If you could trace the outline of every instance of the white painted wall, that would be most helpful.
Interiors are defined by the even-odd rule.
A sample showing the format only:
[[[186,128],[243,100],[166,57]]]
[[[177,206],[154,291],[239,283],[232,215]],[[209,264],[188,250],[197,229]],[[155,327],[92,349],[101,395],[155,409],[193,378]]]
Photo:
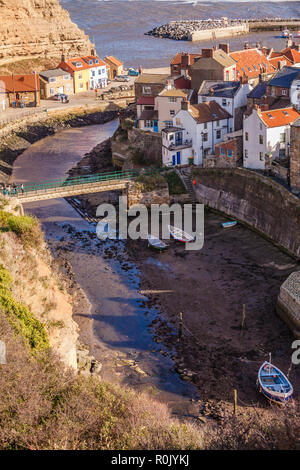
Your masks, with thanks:
[[[233,98],[226,98],[210,96],[206,96],[198,95],[198,103],[216,101],[219,105],[233,116],[232,125],[232,132],[235,128],[234,118],[235,114],[235,109],[242,107],[247,105],[247,96],[253,88],[252,86],[247,83],[240,86],[240,87],[236,94]],[[226,100],[226,106],[225,104],[223,100]]]
[[[298,110],[300,110],[300,80],[298,79],[293,81],[291,87],[290,92],[290,96],[291,104],[297,106]]]
[[[265,161],[263,157],[263,162],[260,158],[260,152],[262,152],[264,157],[267,150],[266,143],[266,137],[267,129],[265,125],[258,116],[257,110],[254,109],[251,115],[244,119],[243,134],[243,167],[253,169],[258,169],[265,170]],[[259,144],[259,135],[263,135],[263,144]],[[248,132],[248,140],[245,139]]]
[[[285,149],[286,155],[288,151],[288,145],[290,141],[290,126],[281,126],[270,128],[265,125],[259,117],[257,110],[253,110],[251,115],[244,119],[243,138],[243,165],[245,168],[265,170],[265,154],[268,153],[272,154],[272,159],[278,158],[280,155],[280,149]],[[281,134],[285,133],[285,143],[281,143]],[[260,144],[259,139],[260,134],[263,136],[263,144]],[[260,157],[260,152],[263,152],[263,161]],[[246,133],[248,133],[248,140],[246,140]]]
[[[209,122],[205,124],[203,123],[197,123],[187,110],[180,110],[173,120],[173,126],[184,128],[184,140],[192,140],[192,149],[190,148],[183,152],[182,153],[181,164],[188,163],[188,157],[193,156],[195,165],[202,165],[204,155],[208,155],[214,153],[215,148],[215,144],[223,141],[225,134],[227,134],[232,123],[232,119]],[[172,155],[174,151],[169,152],[163,151],[163,162],[172,162]],[[217,131],[220,131],[220,137],[217,139]],[[207,140],[204,140],[204,134],[207,134]],[[182,161],[186,158],[185,162]]]

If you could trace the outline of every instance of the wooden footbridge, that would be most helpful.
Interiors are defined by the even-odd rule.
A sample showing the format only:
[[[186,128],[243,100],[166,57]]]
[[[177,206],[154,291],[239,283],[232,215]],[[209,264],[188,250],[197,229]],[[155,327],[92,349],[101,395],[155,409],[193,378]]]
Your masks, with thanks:
[[[53,180],[44,182],[32,183],[23,185],[23,191],[19,188],[17,189],[16,194],[10,194],[9,198],[18,198],[22,204],[24,203],[73,196],[84,194],[109,191],[118,190],[126,188],[129,182],[137,178],[140,173],[138,170],[128,170],[130,171],[105,173],[100,174],[86,175],[60,180]]]

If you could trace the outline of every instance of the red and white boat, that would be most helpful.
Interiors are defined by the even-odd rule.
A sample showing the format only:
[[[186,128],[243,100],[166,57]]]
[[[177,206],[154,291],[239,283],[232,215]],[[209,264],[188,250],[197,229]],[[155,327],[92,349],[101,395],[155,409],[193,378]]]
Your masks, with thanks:
[[[181,229],[170,225],[168,225],[168,229],[171,235],[175,240],[180,241],[186,243],[194,241],[194,237],[193,237],[189,234]]]

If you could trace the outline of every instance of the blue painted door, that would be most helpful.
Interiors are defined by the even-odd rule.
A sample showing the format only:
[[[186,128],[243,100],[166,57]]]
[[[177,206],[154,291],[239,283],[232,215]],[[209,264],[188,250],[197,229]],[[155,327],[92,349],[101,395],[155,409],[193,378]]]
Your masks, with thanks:
[[[172,155],[172,165],[175,166],[176,164],[176,155]]]
[[[153,122],[153,130],[154,132],[158,132],[158,122],[159,121],[155,120]]]
[[[177,165],[180,165],[181,161],[181,153],[179,152],[178,151],[176,155],[177,161]]]

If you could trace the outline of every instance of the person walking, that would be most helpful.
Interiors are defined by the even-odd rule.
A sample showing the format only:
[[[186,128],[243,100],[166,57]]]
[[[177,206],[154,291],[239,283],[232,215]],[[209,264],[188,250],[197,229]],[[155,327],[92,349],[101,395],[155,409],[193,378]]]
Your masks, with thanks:
[[[24,193],[24,186],[25,185],[21,184],[21,191],[23,195]]]

